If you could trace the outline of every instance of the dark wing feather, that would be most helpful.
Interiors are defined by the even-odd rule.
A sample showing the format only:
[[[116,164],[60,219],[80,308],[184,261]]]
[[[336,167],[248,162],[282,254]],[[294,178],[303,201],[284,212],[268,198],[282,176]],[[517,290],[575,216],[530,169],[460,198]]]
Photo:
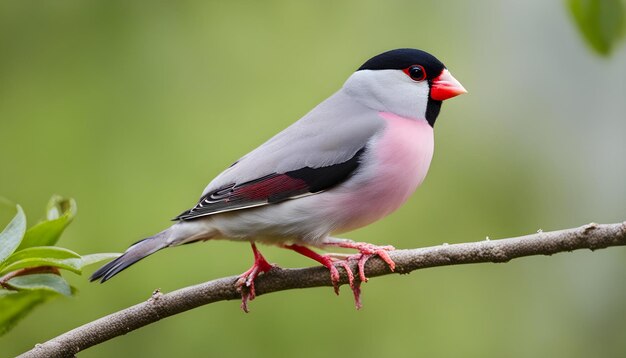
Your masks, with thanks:
[[[204,216],[225,212],[277,203],[300,196],[314,194],[333,187],[349,178],[359,166],[359,160],[365,149],[361,148],[352,158],[344,162],[328,166],[316,168],[306,167],[283,173],[273,173],[254,180],[239,184],[233,183],[226,185],[203,196],[193,208],[184,212],[173,220],[189,220]]]

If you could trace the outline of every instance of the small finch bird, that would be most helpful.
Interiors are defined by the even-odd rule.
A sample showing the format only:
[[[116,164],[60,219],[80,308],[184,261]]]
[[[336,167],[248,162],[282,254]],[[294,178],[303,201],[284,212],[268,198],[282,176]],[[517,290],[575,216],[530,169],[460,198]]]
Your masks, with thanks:
[[[241,275],[237,283],[242,293],[242,308],[248,312],[248,301],[255,298],[254,281],[259,274],[269,271],[272,267],[256,248],[256,242],[280,246],[314,259],[330,270],[330,277],[337,293],[339,276],[336,264],[345,267],[357,306],[360,307],[360,282],[367,280],[363,268],[368,258],[378,254],[393,270],[395,265],[387,253],[393,246],[379,246],[338,238],[333,236],[365,226],[386,216],[400,207],[424,180],[432,158],[434,146],[433,128],[443,101],[467,92],[437,58],[424,51],[406,48],[385,52],[368,60],[350,76],[341,88],[299,120],[238,160],[209,183],[197,204],[173,219],[177,222],[167,229],[130,246],[123,255],[97,270],[89,279],[104,282],[141,259],[164,248],[193,242],[222,239],[250,242],[254,255],[254,265]],[[317,253],[308,247],[324,249],[338,247],[358,250],[358,254],[347,256]],[[353,279],[347,260],[358,260],[359,280]]]

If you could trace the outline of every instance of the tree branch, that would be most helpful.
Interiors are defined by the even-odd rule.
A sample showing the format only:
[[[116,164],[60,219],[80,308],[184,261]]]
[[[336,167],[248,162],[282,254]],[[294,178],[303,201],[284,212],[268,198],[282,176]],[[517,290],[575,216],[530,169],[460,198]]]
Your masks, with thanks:
[[[602,225],[592,223],[578,228],[549,232],[539,232],[535,234],[514,238],[438,246],[416,249],[391,251],[389,255],[396,262],[396,273],[405,274],[415,270],[432,267],[486,262],[501,263],[520,257],[536,255],[547,255],[580,249],[589,249],[593,250],[614,246],[626,245],[626,222]],[[157,291],[146,301],[81,326],[42,344],[38,344],[31,350],[25,353],[20,357],[61,357],[72,356],[80,351],[173,315],[204,305],[219,301],[237,299],[241,297],[235,285],[236,276],[211,281],[177,290],[166,295]],[[259,277],[255,282],[257,296],[268,293],[298,288],[332,286],[328,270],[322,267],[298,269],[284,269],[276,268]],[[377,257],[367,261],[365,271],[368,277],[382,276],[391,273],[387,265]],[[347,284],[347,278],[342,268],[338,267],[342,276],[339,284]],[[356,263],[351,263],[352,272],[356,272]]]

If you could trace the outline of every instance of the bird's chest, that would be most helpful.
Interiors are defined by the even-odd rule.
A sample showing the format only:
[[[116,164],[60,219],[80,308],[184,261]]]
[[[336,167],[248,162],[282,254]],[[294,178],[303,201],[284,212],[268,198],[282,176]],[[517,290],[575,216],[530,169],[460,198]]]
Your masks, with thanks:
[[[433,129],[426,121],[409,119],[386,113],[380,115],[386,120],[387,126],[376,144],[372,154],[375,158],[376,171],[382,175],[374,177],[373,186],[383,188],[387,194],[407,192],[403,194],[409,195],[423,181],[427,173],[433,155],[434,145]]]
[[[367,163],[355,177],[353,183],[352,192],[342,198],[345,218],[345,223],[341,226],[347,230],[366,225],[387,215],[399,208],[423,181],[426,175],[433,155],[434,143],[433,129],[427,122],[404,118],[388,113],[381,113],[381,117],[386,121],[386,126],[383,132],[373,141],[368,149]]]

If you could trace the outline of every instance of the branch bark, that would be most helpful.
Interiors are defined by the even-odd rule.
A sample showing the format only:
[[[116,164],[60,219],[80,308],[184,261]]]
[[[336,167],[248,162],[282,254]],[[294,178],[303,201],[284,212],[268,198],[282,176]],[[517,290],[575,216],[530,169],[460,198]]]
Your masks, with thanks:
[[[614,246],[626,245],[626,222],[621,223],[600,225],[592,223],[578,228],[549,232],[540,232],[520,237],[449,245],[447,244],[424,248],[392,251],[388,253],[396,264],[396,273],[405,274],[415,270],[433,267],[487,262],[502,263],[520,257],[536,255],[551,255],[556,253],[584,249],[594,250]],[[184,288],[165,294],[155,291],[150,298],[146,301],[109,315],[74,329],[35,347],[19,357],[63,357],[72,356],[80,351],[173,315],[204,305],[219,301],[237,299],[241,297],[235,285],[236,276],[231,276]],[[285,269],[275,268],[258,278],[255,282],[257,296],[268,293],[298,288],[332,286],[327,268],[321,267],[294,269]],[[365,272],[368,277],[375,277],[392,273],[387,265],[376,256],[367,262]],[[346,271],[338,267],[342,276],[340,281],[342,285],[347,283]],[[353,272],[357,273],[356,262],[350,265]]]

